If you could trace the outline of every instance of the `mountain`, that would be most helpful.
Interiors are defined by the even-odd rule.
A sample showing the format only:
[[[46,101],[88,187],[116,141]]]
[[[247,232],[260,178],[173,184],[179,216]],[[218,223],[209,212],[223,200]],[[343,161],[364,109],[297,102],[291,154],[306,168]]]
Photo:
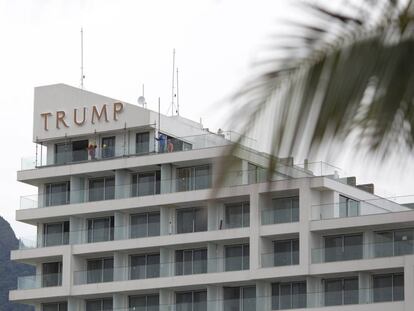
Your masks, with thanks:
[[[18,248],[19,242],[14,233],[9,223],[0,216],[0,311],[33,311],[34,308],[21,304],[10,303],[8,300],[9,290],[17,288],[17,276],[31,275],[35,273],[34,267],[10,261],[10,251]]]

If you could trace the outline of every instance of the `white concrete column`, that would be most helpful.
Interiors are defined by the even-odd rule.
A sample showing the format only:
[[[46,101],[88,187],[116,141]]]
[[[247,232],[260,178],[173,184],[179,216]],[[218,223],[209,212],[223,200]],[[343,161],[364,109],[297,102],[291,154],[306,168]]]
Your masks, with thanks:
[[[85,201],[85,178],[76,176],[71,176],[70,179],[70,203],[72,204],[81,203]]]
[[[64,249],[62,256],[62,286],[65,291],[68,295],[69,297],[71,286],[72,288],[73,280],[72,260],[73,260],[71,249],[71,246],[66,246]]]
[[[160,277],[164,277],[173,276],[175,275],[175,254],[174,250],[172,250],[166,247],[161,247],[160,250]]]
[[[219,230],[220,226],[220,222],[222,219],[219,214],[220,204],[221,203],[211,201],[207,203],[208,219],[208,231],[212,231]],[[224,222],[223,224],[223,229],[224,227]]]
[[[256,310],[272,310],[271,305],[271,282],[259,281],[257,282],[256,283]]]
[[[73,256],[72,254],[70,266],[71,265],[72,276],[71,274],[72,282],[71,284],[77,285],[81,284],[85,284],[87,279],[86,271],[87,265],[86,260],[78,256]]]
[[[414,259],[410,256],[405,256],[404,273],[404,291],[405,311],[411,311],[413,310],[414,302],[414,294],[413,296],[414,290]]]
[[[175,308],[173,307],[175,303],[175,294],[173,290],[169,289],[160,289],[159,292],[159,299],[160,309],[161,311],[170,310],[175,310]]]
[[[175,229],[175,207],[171,206],[162,206],[160,209],[160,235],[166,235],[175,234],[176,230]]]
[[[212,286],[207,286],[207,311],[222,311],[223,309],[223,289],[221,286],[217,286],[211,285]]]
[[[261,266],[261,248],[262,250],[260,235],[260,212],[263,199],[263,196],[258,193],[256,189],[250,193],[250,238],[249,242],[250,268],[253,271],[259,269]]]
[[[86,242],[87,238],[87,235],[86,226],[84,223],[84,219],[78,217],[72,216],[69,217],[70,227],[70,234],[69,238],[70,244],[77,244]]]
[[[84,311],[85,309],[85,305],[84,301],[78,298],[72,297],[68,297],[67,301],[68,305],[68,311]]]
[[[372,277],[370,273],[366,272],[360,272],[358,273],[359,287],[359,303],[362,304],[370,303],[372,302],[370,298],[372,294],[370,288],[371,290],[371,279]]]
[[[307,307],[310,308],[320,307],[324,306],[323,288],[323,284],[321,278],[308,276],[306,279],[307,301]]]
[[[161,167],[161,181],[160,190],[161,194],[174,192],[173,191],[173,186],[175,191],[175,182],[172,181],[173,175],[172,169],[172,165],[170,164],[162,164]]]
[[[131,196],[131,176],[128,172],[127,170],[116,170],[115,173],[115,198],[118,199],[123,198],[127,198]]]
[[[120,240],[127,239],[129,236],[128,232],[129,226],[128,228],[129,220],[129,215],[125,213],[121,212],[115,212],[114,215],[114,239],[116,240]]]
[[[242,160],[241,167],[241,171],[242,176],[241,178],[241,182],[243,185],[248,184],[249,176],[250,172],[249,171],[248,164],[249,162],[245,160]]]
[[[127,310],[128,306],[128,295],[118,293],[114,293],[113,296],[113,310],[119,310],[117,309],[123,310]]]
[[[42,304],[40,303],[34,303],[33,306],[34,306],[34,310],[37,311],[42,311]]]
[[[42,247],[44,244],[44,224],[42,223],[37,223],[37,227],[36,242],[36,246],[38,247]]]
[[[309,232],[310,232],[311,207],[312,203],[312,191],[309,186],[309,181],[304,179],[300,186],[299,193],[299,219],[300,223],[299,240],[299,264],[303,267],[306,274],[308,273],[311,262],[312,245]]]
[[[129,266],[128,262],[129,260],[128,255],[121,252],[114,252],[113,256],[114,262],[113,267],[114,265],[113,280],[115,281],[129,280],[129,270],[128,266]]]

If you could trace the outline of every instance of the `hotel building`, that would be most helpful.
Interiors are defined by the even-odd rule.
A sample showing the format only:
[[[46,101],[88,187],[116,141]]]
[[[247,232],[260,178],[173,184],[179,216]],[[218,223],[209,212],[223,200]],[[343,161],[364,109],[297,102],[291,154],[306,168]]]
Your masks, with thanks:
[[[31,239],[21,239],[20,248],[11,252],[11,260],[32,265],[37,269],[35,275],[19,278],[17,288],[9,293],[11,301],[33,305],[36,311],[91,311],[114,310],[165,311],[263,311],[293,309],[337,311],[414,311],[414,211],[408,206],[374,195],[372,185],[356,185],[355,178],[342,176],[339,170],[324,163],[293,164],[293,159],[281,159],[272,175],[266,170],[270,156],[249,146],[241,146],[232,153],[230,165],[224,174],[222,168],[223,156],[238,138],[234,132],[211,133],[200,124],[179,116],[165,116],[144,108],[63,84],[35,87],[34,101],[33,140],[36,144],[36,158],[22,160],[22,169],[16,173],[18,181],[38,187],[37,193],[21,197],[21,205],[16,214],[16,220],[35,226],[37,235]]]

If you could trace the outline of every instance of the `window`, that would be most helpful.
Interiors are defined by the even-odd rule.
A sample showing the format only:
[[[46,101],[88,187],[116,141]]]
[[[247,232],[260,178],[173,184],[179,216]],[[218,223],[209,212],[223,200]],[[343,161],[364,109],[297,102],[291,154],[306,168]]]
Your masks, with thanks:
[[[91,259],[87,261],[87,284],[91,283],[112,282],[113,280],[113,258],[100,258],[96,259]]]
[[[132,196],[142,196],[158,194],[160,193],[160,171],[154,171],[156,172],[137,173],[132,176]]]
[[[152,212],[150,213],[144,213],[131,215],[131,226],[130,237],[135,238],[151,236],[160,236],[160,212]]]
[[[61,286],[62,284],[62,262],[52,262],[48,263],[43,263],[42,268],[42,287],[46,287]]]
[[[362,245],[363,238],[363,234],[354,234],[350,235],[328,236],[324,237],[325,245],[325,262],[341,261],[346,260],[352,260],[361,259],[363,256],[363,243]]]
[[[47,184],[45,186],[45,206],[52,206],[68,204],[70,203],[70,184],[69,180],[64,182]]]
[[[67,142],[55,144],[55,164],[62,164],[70,162],[75,162],[84,161],[88,160],[88,140],[79,140],[81,141]]]
[[[113,307],[113,303],[112,298],[104,298],[102,299],[86,300],[86,311],[112,311]]]
[[[88,219],[88,243],[93,243],[98,242],[109,241],[114,240],[114,215],[109,217],[104,217],[100,218]]]
[[[107,200],[114,199],[115,195],[115,178],[112,176],[108,177],[90,179],[89,182],[89,201],[94,201]]]
[[[207,273],[207,249],[190,249],[188,250],[177,250],[175,254],[176,262],[176,268],[175,275],[187,275],[194,274]]]
[[[69,243],[69,221],[64,221],[66,222],[44,224],[43,229],[43,246],[45,247],[50,246],[61,245],[65,245]]]
[[[211,180],[210,165],[204,165],[200,166],[183,168],[177,168],[177,191],[186,191],[203,189],[210,188],[211,184]]]
[[[373,277],[373,291],[374,289],[373,298],[374,302],[397,301],[404,300],[404,273],[399,273],[397,274],[375,275]]]
[[[265,224],[275,224],[284,223],[295,222],[299,221],[299,197],[292,197],[288,198],[277,198],[272,200],[272,206],[270,209],[266,209],[262,215],[262,222],[265,226]]]
[[[241,245],[237,245],[225,246],[225,271],[229,271],[248,270],[249,268],[249,244],[245,244]]]
[[[207,293],[206,289],[201,291],[197,291],[179,292],[176,293],[176,311],[207,311]]]
[[[136,136],[136,153],[139,154],[145,153],[149,153],[149,132],[146,132],[142,133],[137,133]]]
[[[272,309],[275,310],[291,309],[302,308],[306,308],[307,302],[306,281],[300,282],[276,283],[272,283]]]
[[[177,209],[177,233],[187,233],[194,232],[207,231],[207,208],[200,207],[179,209]]]
[[[223,287],[224,295],[224,311],[256,311],[256,290],[255,286],[248,286],[244,287]]]
[[[339,213],[340,217],[349,217],[358,216],[360,215],[359,206],[359,201],[354,200],[349,198],[342,195],[339,195]]]
[[[225,228],[232,228],[249,227],[250,223],[250,207],[248,202],[243,202],[245,203],[226,204],[225,207]]]
[[[144,254],[142,255],[131,255],[130,258],[131,266],[130,279],[138,279],[155,278],[160,276],[160,254]]]
[[[274,247],[274,266],[295,265],[299,264],[299,239],[292,239],[288,240],[273,241]]]
[[[53,303],[43,303],[42,306],[41,310],[44,311],[67,311],[67,302],[55,302]]]
[[[115,136],[110,136],[112,137],[106,137],[102,138],[102,158],[107,158],[114,157],[115,155]]]
[[[159,295],[157,294],[153,294],[155,295],[151,295],[131,296],[129,298],[129,310],[132,311],[159,311]]]
[[[398,230],[378,232],[375,233],[375,256],[377,257],[398,256],[410,254],[414,253],[414,229],[401,229],[403,230]]]
[[[355,304],[359,304],[359,290],[358,279],[356,276],[355,278],[335,279],[327,279],[324,281],[325,289],[325,306]]]

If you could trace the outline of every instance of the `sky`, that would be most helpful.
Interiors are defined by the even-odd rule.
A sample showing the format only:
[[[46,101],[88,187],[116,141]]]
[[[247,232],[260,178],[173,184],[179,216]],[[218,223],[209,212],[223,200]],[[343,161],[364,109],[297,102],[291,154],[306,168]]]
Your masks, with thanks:
[[[37,86],[58,83],[64,83],[74,86],[80,86],[80,27],[84,28],[84,85],[87,90],[135,104],[144,84],[148,108],[157,110],[157,99],[161,97],[161,113],[168,113],[171,100],[172,50],[176,49],[176,64],[179,70],[180,114],[196,121],[201,119],[204,126],[216,129],[230,130],[227,118],[231,113],[230,95],[236,92],[252,71],[252,64],[271,41],[271,35],[276,32],[282,21],[298,13],[290,0],[139,0],[18,0],[0,0],[0,108],[0,139],[2,143],[0,157],[0,215],[10,222],[19,237],[30,237],[34,231],[34,227],[14,221],[15,211],[19,208],[20,196],[36,194],[36,188],[16,182],[16,172],[20,167],[22,157],[35,156],[35,146],[32,139],[33,88]],[[414,161],[409,161],[402,166],[397,157],[386,165],[368,167],[365,159],[355,159],[352,148],[348,148],[333,164],[340,167],[349,174],[356,175],[360,183],[373,181],[383,195],[406,195],[414,192],[410,184],[414,176]],[[228,107],[219,111],[217,107]]]

